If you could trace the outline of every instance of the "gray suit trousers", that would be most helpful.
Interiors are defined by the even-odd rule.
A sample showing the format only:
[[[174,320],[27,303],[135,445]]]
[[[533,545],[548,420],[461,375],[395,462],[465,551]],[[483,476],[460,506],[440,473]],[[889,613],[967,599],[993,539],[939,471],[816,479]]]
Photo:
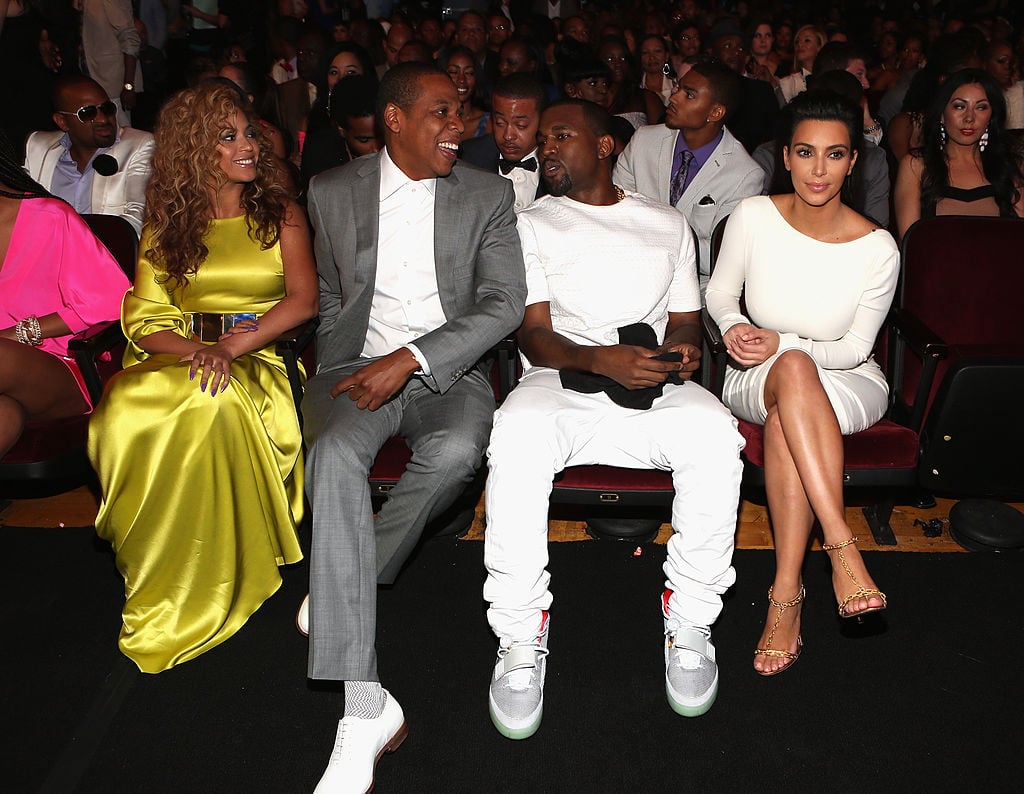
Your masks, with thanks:
[[[492,387],[476,368],[470,371],[442,395],[430,390],[416,377],[394,398],[376,411],[361,410],[344,394],[333,400],[328,392],[340,380],[369,362],[362,360],[315,376],[308,381],[302,406],[308,450],[306,462],[306,492],[312,506],[313,532],[310,571],[310,640],[309,675],[312,679],[378,681],[375,646],[377,582],[390,583],[418,540],[426,523],[453,503],[479,467],[487,445],[495,408]],[[403,436],[412,450],[412,459],[374,521],[367,475],[380,448],[394,434]]]

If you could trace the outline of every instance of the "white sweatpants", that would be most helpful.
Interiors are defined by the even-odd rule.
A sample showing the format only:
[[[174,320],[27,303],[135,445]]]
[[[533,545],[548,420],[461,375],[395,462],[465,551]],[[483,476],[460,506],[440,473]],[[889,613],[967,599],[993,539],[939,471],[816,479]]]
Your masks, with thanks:
[[[585,394],[562,389],[557,371],[537,367],[528,372],[496,413],[488,451],[489,475],[486,485],[485,598],[489,603],[488,620],[497,638],[526,642],[538,634],[542,612],[552,605],[547,569],[548,504],[554,476],[567,466],[603,464],[627,468],[655,468],[672,472],[675,495],[672,507],[673,537],[669,540],[665,565],[666,587],[674,591],[668,606],[673,618],[686,625],[711,626],[722,609],[721,595],[736,581],[732,563],[742,467],[739,456],[744,444],[731,414],[715,397],[695,383],[668,386],[648,411],[619,407],[603,393]]]

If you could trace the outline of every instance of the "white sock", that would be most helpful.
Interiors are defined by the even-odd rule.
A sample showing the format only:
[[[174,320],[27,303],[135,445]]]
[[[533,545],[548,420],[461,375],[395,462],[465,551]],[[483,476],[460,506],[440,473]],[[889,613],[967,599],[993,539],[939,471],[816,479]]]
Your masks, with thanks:
[[[344,694],[345,700],[344,717],[352,716],[364,719],[375,719],[380,717],[384,709],[386,694],[380,682],[364,681],[345,681],[344,686]]]

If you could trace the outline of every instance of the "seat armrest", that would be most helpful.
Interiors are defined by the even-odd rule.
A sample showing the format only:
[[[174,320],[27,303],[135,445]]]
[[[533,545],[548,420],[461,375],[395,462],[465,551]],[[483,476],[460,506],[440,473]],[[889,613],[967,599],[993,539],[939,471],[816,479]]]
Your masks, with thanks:
[[[126,341],[119,319],[96,324],[72,336],[68,343],[68,348],[83,378],[93,404],[97,404],[103,393],[103,382],[95,361],[101,354],[109,352]]]
[[[705,307],[701,312],[702,333],[704,341],[704,354],[709,360],[702,363],[702,385],[720,399],[724,388],[724,379],[728,358],[727,350],[719,328]]]
[[[949,352],[949,345],[912,312],[904,308],[894,308],[890,312],[887,322],[890,328],[890,343],[888,367],[888,379],[890,386],[890,413],[907,413],[905,424],[916,432],[920,432],[936,372],[938,361],[947,357]],[[902,391],[904,346],[908,347],[922,362],[922,370],[913,399],[908,401]],[[905,408],[897,404],[901,399],[906,402]]]
[[[319,317],[314,317],[305,322],[281,333],[275,343],[275,350],[280,355],[284,355],[286,351],[293,351],[299,356],[312,341],[319,323]]]
[[[497,342],[492,349],[495,355],[496,363],[499,368],[498,373],[498,403],[502,402],[509,394],[518,382],[518,347],[514,333]]]
[[[891,327],[895,328],[901,337],[920,358],[933,357],[938,359],[945,358],[948,354],[948,344],[912,312],[903,308],[895,308],[890,311],[889,322]]]
[[[298,363],[300,357],[313,340],[319,323],[319,317],[315,316],[309,320],[280,334],[275,343],[275,352],[282,358],[284,362],[295,407],[301,427],[302,423],[301,406],[303,391],[303,383]]]

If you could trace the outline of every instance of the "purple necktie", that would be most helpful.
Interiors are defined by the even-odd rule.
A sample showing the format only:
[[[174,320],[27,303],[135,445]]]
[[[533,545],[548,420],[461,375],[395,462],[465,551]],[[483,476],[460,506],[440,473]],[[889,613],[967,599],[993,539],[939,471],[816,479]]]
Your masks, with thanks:
[[[670,188],[669,204],[675,206],[683,194],[690,166],[694,156],[690,150],[684,149],[681,153],[682,160],[679,168],[673,175]]]

